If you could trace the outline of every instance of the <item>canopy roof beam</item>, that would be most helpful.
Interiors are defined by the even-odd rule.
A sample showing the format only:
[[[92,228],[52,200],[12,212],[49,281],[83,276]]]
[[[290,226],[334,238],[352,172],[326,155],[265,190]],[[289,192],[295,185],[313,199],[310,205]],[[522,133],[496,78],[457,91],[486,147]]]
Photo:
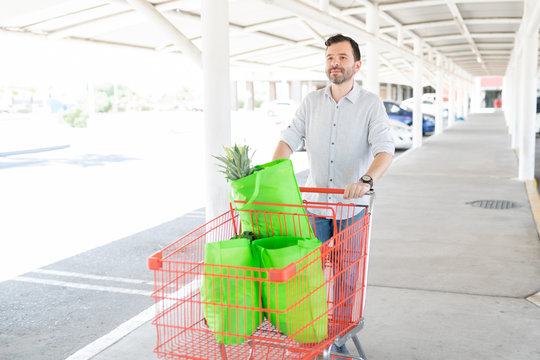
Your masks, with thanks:
[[[176,27],[166,18],[151,4],[145,0],[126,0],[137,10],[142,13],[154,24],[189,58],[197,65],[202,68],[202,54],[200,50]]]

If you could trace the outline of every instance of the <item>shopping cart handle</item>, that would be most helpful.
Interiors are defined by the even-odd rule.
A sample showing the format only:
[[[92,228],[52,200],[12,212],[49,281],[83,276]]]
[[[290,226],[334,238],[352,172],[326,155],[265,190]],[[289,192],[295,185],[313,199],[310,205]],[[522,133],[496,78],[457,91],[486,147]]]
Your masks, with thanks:
[[[339,194],[343,194],[345,190],[343,189],[320,188],[310,187],[299,187],[300,192],[317,193],[326,193]]]
[[[299,187],[300,192],[313,193],[319,193],[338,194],[344,194],[344,189],[323,188],[307,187]],[[371,190],[365,193],[365,195],[372,195],[375,191]]]

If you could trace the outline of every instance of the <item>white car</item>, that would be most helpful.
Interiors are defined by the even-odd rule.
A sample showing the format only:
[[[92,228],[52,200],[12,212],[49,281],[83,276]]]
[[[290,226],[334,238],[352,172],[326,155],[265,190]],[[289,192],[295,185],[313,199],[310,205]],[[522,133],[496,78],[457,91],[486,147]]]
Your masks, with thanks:
[[[274,100],[269,103],[265,108],[267,115],[273,117],[280,116],[284,116],[292,118],[296,111],[299,106],[299,103],[293,100]]]
[[[436,116],[436,98],[435,94],[431,93],[427,93],[422,95],[422,113],[430,115],[434,117]],[[412,112],[414,108],[414,98],[409,98],[401,101],[401,106],[408,108]],[[448,118],[448,102],[443,101],[443,118]]]
[[[389,122],[390,128],[395,146],[396,149],[408,149],[412,147],[413,139],[412,127],[405,124],[399,121],[390,119]]]

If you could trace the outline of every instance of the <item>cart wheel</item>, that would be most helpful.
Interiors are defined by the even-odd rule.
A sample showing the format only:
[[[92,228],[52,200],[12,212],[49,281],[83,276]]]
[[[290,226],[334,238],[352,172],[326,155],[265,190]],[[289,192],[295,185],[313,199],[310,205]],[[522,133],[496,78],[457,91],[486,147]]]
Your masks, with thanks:
[[[320,360],[330,360],[331,358],[330,353],[331,345],[330,347],[324,350],[322,354],[322,359]]]

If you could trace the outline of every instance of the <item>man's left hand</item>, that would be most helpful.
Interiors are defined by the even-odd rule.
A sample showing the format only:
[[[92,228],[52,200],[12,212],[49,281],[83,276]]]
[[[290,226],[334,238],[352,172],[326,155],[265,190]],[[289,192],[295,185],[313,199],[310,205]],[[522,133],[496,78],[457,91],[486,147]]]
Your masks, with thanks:
[[[345,189],[343,198],[346,199],[354,199],[362,197],[365,194],[370,190],[370,185],[366,183],[362,182],[357,182],[359,183],[348,184]]]

